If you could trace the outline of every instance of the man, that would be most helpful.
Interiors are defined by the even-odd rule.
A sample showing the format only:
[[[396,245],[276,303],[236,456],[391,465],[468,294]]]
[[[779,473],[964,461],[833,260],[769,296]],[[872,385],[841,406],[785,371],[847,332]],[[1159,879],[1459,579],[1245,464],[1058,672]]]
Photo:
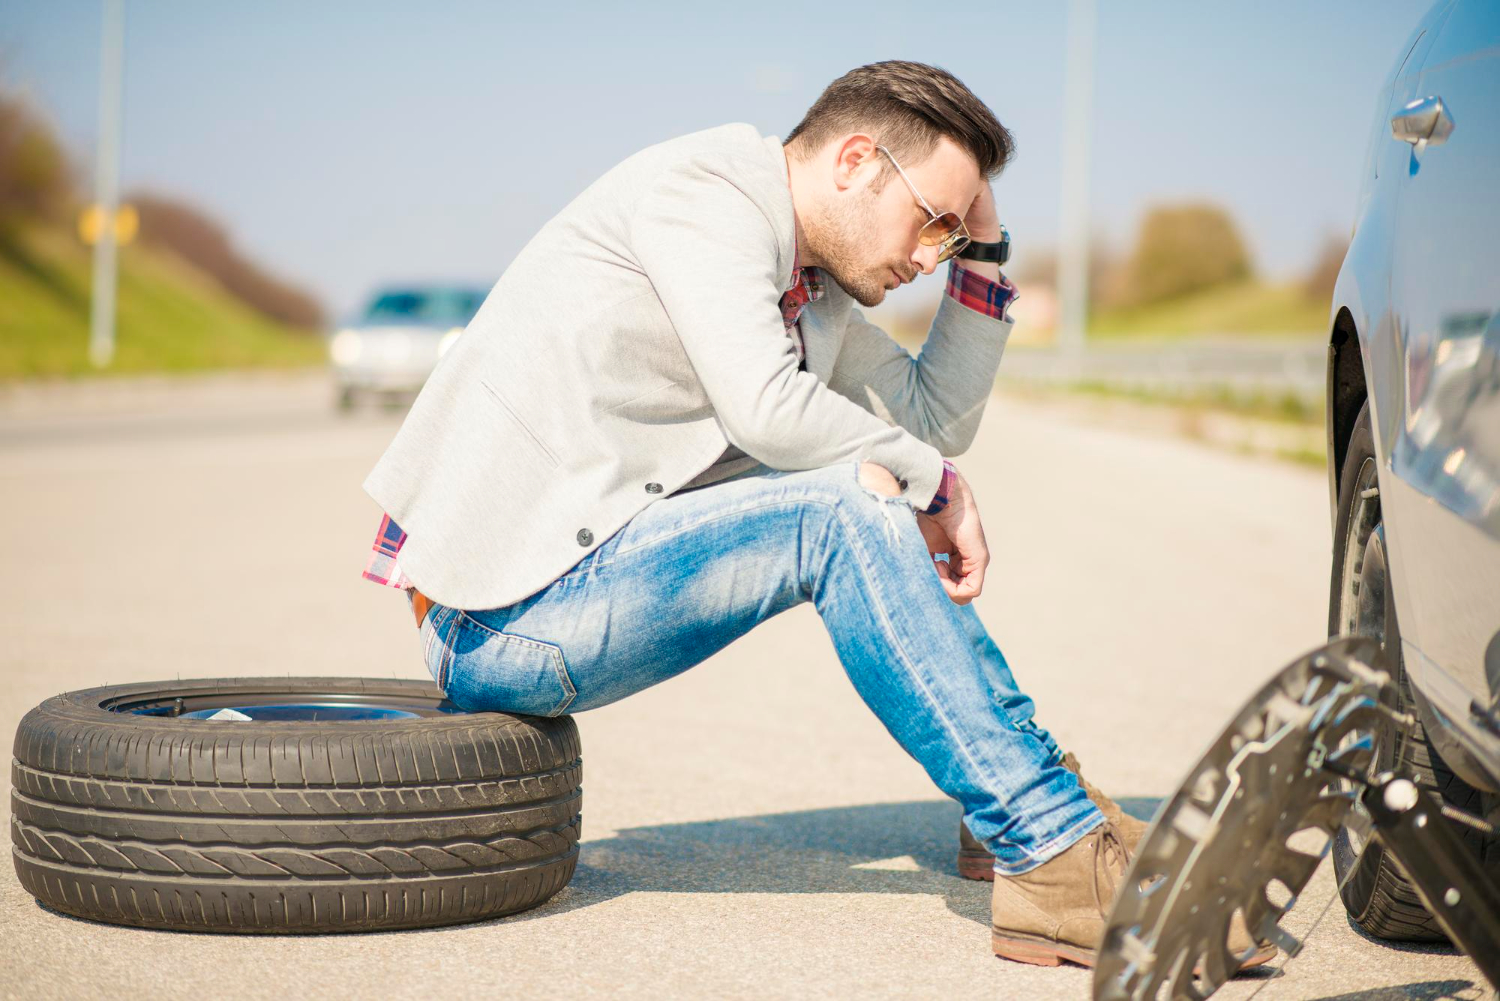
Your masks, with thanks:
[[[958,79],[932,66],[894,60],[857,68],[830,85],[784,142],[743,123],[708,129],[646,148],[612,168],[544,226],[509,266],[462,337],[441,361],[364,486],[385,512],[366,577],[408,589],[430,672],[460,707],[554,716],[603,706],[687,670],[776,613],[812,601],[859,696],[964,812],[964,869],[994,878],[994,952],[1030,963],[1093,962],[1112,895],[1143,826],[1075,776],[972,608],[990,560],[974,496],[951,460],[968,448],[981,419],[1008,334],[1015,289],[999,272],[1000,225],[989,184],[1013,153],[1011,135]],[[856,310],[947,260],[947,289],[917,360]]]

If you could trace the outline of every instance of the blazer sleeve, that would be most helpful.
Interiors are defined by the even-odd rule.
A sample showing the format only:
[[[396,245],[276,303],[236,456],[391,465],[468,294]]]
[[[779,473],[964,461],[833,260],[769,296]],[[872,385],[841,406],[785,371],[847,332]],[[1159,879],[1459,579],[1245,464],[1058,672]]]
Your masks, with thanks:
[[[990,396],[1002,354],[1014,321],[985,315],[944,293],[920,353],[915,359],[880,327],[866,320],[857,308],[851,309],[840,351],[829,378],[829,386],[879,416],[885,416],[950,458],[970,448]]]
[[[667,169],[635,203],[629,227],[631,248],[660,301],[730,442],[773,469],[810,469],[858,459],[879,463],[908,483],[904,494],[918,511],[930,506],[944,470],[939,450],[900,427],[892,425],[827,386],[812,373],[798,370],[794,347],[781,318],[777,235],[756,201],[732,179],[735,172],[710,157],[699,157]]]

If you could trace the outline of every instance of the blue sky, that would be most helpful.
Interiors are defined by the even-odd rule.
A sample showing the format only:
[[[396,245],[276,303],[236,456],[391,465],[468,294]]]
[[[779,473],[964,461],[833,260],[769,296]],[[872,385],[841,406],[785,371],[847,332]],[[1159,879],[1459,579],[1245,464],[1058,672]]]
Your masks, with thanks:
[[[1065,2],[926,5],[869,0],[860,4],[554,3],[204,3],[185,0],[127,0],[123,184],[190,199],[227,223],[238,245],[273,270],[312,289],[337,311],[349,310],[382,280],[441,278],[491,283],[542,224],[614,163],[645,145],[724,122],[745,121],[784,137],[826,84],[857,65],[893,57],[935,63],[954,73],[991,107],[1017,138],[1018,158],[995,183],[996,199],[1021,255],[1054,242],[1058,229]],[[1307,268],[1328,233],[1347,234],[1376,89],[1430,0],[1228,3],[1099,1],[1092,144],[1092,214],[1097,227],[1117,244],[1129,240],[1144,209],[1166,200],[1211,199],[1232,209],[1261,272],[1282,279]],[[0,73],[53,121],[90,181],[96,128],[100,7],[98,0],[12,0],[0,5]],[[936,276],[891,296],[935,294]]]

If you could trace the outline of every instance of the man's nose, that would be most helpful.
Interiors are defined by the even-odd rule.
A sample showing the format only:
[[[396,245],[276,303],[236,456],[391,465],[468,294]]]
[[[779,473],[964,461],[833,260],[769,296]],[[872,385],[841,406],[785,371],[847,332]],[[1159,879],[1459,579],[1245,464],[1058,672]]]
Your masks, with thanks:
[[[936,246],[928,246],[924,244],[919,244],[911,258],[913,264],[922,274],[931,274],[936,270],[940,248]]]

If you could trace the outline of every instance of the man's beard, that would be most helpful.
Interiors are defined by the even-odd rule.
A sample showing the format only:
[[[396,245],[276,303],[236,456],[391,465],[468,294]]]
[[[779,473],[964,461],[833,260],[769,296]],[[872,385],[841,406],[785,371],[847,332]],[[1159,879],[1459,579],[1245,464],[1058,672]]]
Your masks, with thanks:
[[[807,230],[807,239],[822,271],[863,307],[877,306],[884,298],[890,277],[889,268],[882,268],[879,274],[871,274],[868,265],[859,263],[868,259],[868,248],[878,242],[874,192],[867,189],[854,203],[835,208],[827,208],[818,215],[815,226]]]

